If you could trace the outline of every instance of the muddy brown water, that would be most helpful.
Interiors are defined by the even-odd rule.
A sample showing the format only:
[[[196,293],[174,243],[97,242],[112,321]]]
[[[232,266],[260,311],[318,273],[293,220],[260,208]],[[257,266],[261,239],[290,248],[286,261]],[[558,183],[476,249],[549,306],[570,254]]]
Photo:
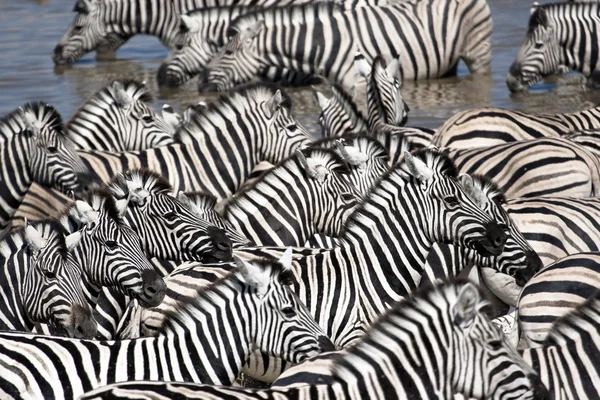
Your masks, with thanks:
[[[0,116],[5,114],[27,101],[42,100],[55,106],[66,121],[83,101],[112,80],[130,78],[146,81],[155,94],[155,106],[158,110],[163,103],[170,103],[177,111],[190,104],[207,99],[206,95],[197,93],[195,81],[182,88],[165,90],[157,88],[155,76],[158,67],[168,52],[155,37],[137,36],[127,43],[116,53],[116,60],[98,62],[92,52],[74,65],[64,68],[55,68],[51,59],[52,50],[74,16],[72,0],[40,0],[36,1],[14,0],[0,0]],[[526,28],[531,3],[523,0],[490,0],[494,24],[493,37],[492,75],[487,76],[469,75],[465,66],[460,63],[457,77],[438,80],[404,83],[403,94],[411,109],[409,125],[436,128],[457,111],[484,106],[493,106],[542,113],[570,112],[600,104],[600,91],[586,91],[581,75],[573,74],[538,85],[528,93],[511,95],[504,82],[506,73],[515,55]],[[313,131],[317,130],[316,122],[318,109],[313,99],[310,88],[289,89],[293,101],[295,114]],[[365,109],[363,96],[356,96],[359,106]]]

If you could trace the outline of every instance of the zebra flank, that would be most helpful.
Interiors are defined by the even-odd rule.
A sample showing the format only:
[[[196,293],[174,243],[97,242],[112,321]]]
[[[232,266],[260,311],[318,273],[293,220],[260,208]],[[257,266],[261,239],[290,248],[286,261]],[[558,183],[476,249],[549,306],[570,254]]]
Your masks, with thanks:
[[[36,335],[0,333],[0,350],[4,361],[0,366],[0,388],[6,396],[27,399],[46,397],[76,399],[85,392],[106,384],[133,379],[168,380],[218,384],[232,384],[249,352],[255,348],[297,363],[324,350],[332,350],[332,345],[289,287],[294,277],[289,273],[289,263],[284,256],[280,262],[263,260],[254,262],[236,261],[236,270],[224,278],[190,297],[181,297],[175,314],[168,318],[157,337],[118,341],[94,341],[51,337],[43,339]],[[10,366],[25,359],[29,360],[18,373]],[[231,318],[239,321],[239,325],[230,325]],[[271,331],[282,333],[276,336],[266,334]],[[230,326],[225,333],[221,328],[225,326]],[[92,357],[80,357],[84,352]],[[215,364],[215,357],[222,361]],[[139,355],[134,360],[132,354]]]
[[[472,73],[486,72],[490,67],[490,38],[492,25],[489,7],[485,1],[477,0],[458,2],[451,0],[430,0],[416,3],[399,3],[383,7],[367,6],[346,10],[337,5],[324,3],[303,6],[274,8],[247,14],[236,19],[229,29],[235,34],[211,60],[199,86],[201,90],[229,90],[233,85],[247,82],[258,76],[263,76],[269,68],[286,68],[307,76],[317,75],[350,88],[358,78],[353,68],[352,58],[356,51],[360,51],[371,60],[378,55],[403,55],[402,74],[404,79],[428,79],[442,76],[454,70],[458,60],[463,59]],[[437,13],[431,11],[445,9],[444,31],[434,33],[426,27],[438,25]],[[299,32],[312,32],[308,36]]]
[[[95,94],[85,103],[76,112],[66,125],[67,134],[79,149],[94,150],[103,150],[117,152],[143,150],[173,143],[174,127],[167,124],[148,104],[153,99],[144,84],[133,81],[115,81]]]
[[[456,282],[417,292],[409,299],[400,302],[392,308],[370,329],[369,333],[352,347],[334,356],[330,354],[317,357],[317,369],[312,360],[295,367],[294,372],[307,382],[302,386],[288,388],[254,389],[160,382],[127,382],[100,388],[85,395],[81,399],[124,398],[175,398],[181,396],[188,398],[251,399],[349,399],[450,398],[458,392],[466,397],[535,399],[542,398],[547,393],[533,371],[508,344],[504,336],[478,308],[485,301],[472,283]],[[324,372],[318,379],[306,381],[306,377],[313,376],[318,371]],[[473,368],[463,368],[467,362]],[[415,337],[414,332],[419,332],[419,338]]]

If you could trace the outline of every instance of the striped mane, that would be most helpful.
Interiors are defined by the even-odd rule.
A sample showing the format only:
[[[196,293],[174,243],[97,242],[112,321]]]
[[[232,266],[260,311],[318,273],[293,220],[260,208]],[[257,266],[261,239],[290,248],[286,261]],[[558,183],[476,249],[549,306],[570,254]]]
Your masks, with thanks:
[[[332,372],[335,377],[344,381],[351,380],[354,376],[351,371],[356,371],[361,359],[361,354],[369,354],[373,357],[377,354],[381,354],[381,368],[394,368],[393,363],[400,361],[399,354],[393,354],[393,348],[404,348],[402,342],[405,338],[395,336],[394,333],[402,334],[403,321],[407,321],[411,325],[415,325],[421,320],[433,325],[437,317],[430,314],[432,310],[437,310],[442,315],[450,312],[462,286],[469,282],[465,280],[455,279],[436,286],[427,285],[423,288],[414,291],[409,297],[398,302],[374,323],[363,338],[355,345],[347,349],[345,354],[338,357],[333,361]],[[415,316],[426,314],[428,318],[419,319]],[[374,349],[380,349],[383,351],[374,353]],[[484,296],[479,290],[480,298]],[[390,360],[390,353],[394,359]]]
[[[47,245],[57,242],[58,244],[57,249],[64,258],[68,252],[65,241],[64,230],[56,220],[48,220],[46,221],[34,222],[30,224],[39,232],[42,233],[42,237],[48,241]],[[0,241],[0,257],[8,258],[12,253],[17,251],[27,245],[27,242],[25,238],[25,227],[21,227],[13,232],[7,237]]]
[[[177,331],[178,327],[183,324],[189,326],[197,325],[196,324],[194,315],[203,314],[203,310],[210,310],[213,306],[207,307],[214,299],[218,303],[222,303],[223,295],[219,294],[225,286],[241,292],[245,291],[249,285],[245,283],[237,276],[235,263],[215,264],[216,268],[226,269],[230,272],[220,279],[204,287],[200,286],[197,292],[190,296],[178,293],[173,293],[171,299],[176,301],[176,305],[166,313],[162,321],[162,326],[158,328],[158,332],[162,334]],[[262,271],[269,272],[271,277],[277,279],[277,281],[284,285],[292,285],[296,283],[295,276],[291,269],[283,270],[283,266],[279,262],[272,259],[263,259],[259,258],[249,262],[253,265],[259,267]]]
[[[340,137],[330,137],[321,139],[312,143],[308,148],[313,149],[322,148],[333,149],[337,140],[341,140],[345,144],[356,147],[362,152],[366,154],[371,159],[380,159],[387,162],[389,159],[389,153],[378,140],[366,134],[348,134]]]
[[[95,113],[94,109],[98,108],[104,110],[108,109],[118,103],[119,96],[115,94],[115,90],[112,83],[111,83],[98,91],[81,106],[77,110],[65,126],[69,129],[69,125],[80,118],[82,114],[86,112]],[[124,80],[122,81],[115,81],[121,84],[125,93],[134,101],[140,101],[146,103],[153,102],[153,96],[145,85],[134,80]]]
[[[228,203],[226,207],[226,212],[237,208],[244,209],[244,204],[247,200],[245,194],[250,191],[259,190],[264,184],[268,185],[272,182],[279,182],[282,176],[286,179],[290,173],[289,171],[305,176],[298,155],[295,154],[277,164],[272,168],[259,176],[252,185],[248,185],[233,196]],[[350,172],[346,163],[332,150],[320,148],[314,149],[305,149],[303,152],[306,158],[317,160],[332,173],[345,174]]]
[[[100,215],[110,219],[120,225],[124,223],[117,208],[115,200],[108,188],[104,187],[98,187],[91,190],[82,196],[82,200],[91,206],[94,210],[99,211]],[[63,226],[66,226],[70,220],[70,214],[74,205],[69,205],[57,218]]]
[[[472,175],[474,186],[478,188],[489,198],[499,205],[506,203],[506,198],[503,191],[490,179],[486,176],[480,175]]]
[[[554,322],[543,344],[543,347],[560,346],[580,340],[582,336],[586,337],[593,336],[597,337],[600,329],[600,290],[596,294],[580,305],[577,308]]]
[[[23,112],[33,114],[35,120],[40,122],[44,126],[58,133],[63,138],[65,134],[62,118],[53,106],[43,102],[30,102],[14,110],[0,119],[0,137],[8,138],[26,131],[27,127],[24,119]],[[19,130],[15,131],[17,125]]]
[[[142,188],[151,194],[170,194],[173,189],[170,183],[161,175],[153,171],[146,169],[134,169],[123,174],[127,180],[132,182],[136,187]],[[122,199],[127,197],[129,193],[129,190],[127,186],[120,182],[116,175],[114,176],[108,184],[107,182],[107,188],[116,199]]]
[[[213,195],[208,193],[202,192],[193,192],[189,193],[185,193],[188,198],[189,198],[190,202],[194,204],[198,208],[204,210],[213,210],[217,203],[217,198]]]
[[[348,115],[355,115],[364,120],[365,118],[361,111],[358,108],[354,100],[352,95],[347,92],[342,85],[338,84],[334,84],[331,89],[332,93],[332,99],[335,99],[337,103],[341,105]]]

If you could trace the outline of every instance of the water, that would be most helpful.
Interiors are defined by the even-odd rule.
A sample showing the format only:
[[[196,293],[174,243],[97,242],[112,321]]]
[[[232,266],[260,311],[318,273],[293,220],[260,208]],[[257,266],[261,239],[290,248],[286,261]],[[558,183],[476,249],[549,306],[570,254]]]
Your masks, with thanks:
[[[156,84],[156,72],[167,51],[156,38],[140,36],[133,38],[117,52],[117,61],[96,61],[94,52],[72,66],[64,68],[55,68],[51,59],[51,52],[73,18],[73,0],[6,1],[0,0],[0,116],[28,101],[42,100],[55,106],[66,121],[83,102],[105,85],[116,79],[144,79],[156,97],[155,106],[158,110],[162,104],[169,103],[177,110],[208,98],[198,93],[194,81],[179,89],[159,90]],[[483,106],[493,106],[539,113],[571,112],[600,104],[600,91],[589,91],[584,88],[582,76],[574,74],[541,84],[528,93],[511,95],[504,82],[506,73],[515,56],[527,25],[530,3],[522,0],[490,0],[494,24],[492,74],[488,76],[470,76],[464,65],[459,65],[459,76],[447,79],[404,83],[403,95],[411,109],[409,125],[436,128],[458,111]],[[294,113],[315,131],[318,110],[310,88],[289,89],[294,105]],[[357,98],[360,107],[365,110],[364,97],[359,90]]]

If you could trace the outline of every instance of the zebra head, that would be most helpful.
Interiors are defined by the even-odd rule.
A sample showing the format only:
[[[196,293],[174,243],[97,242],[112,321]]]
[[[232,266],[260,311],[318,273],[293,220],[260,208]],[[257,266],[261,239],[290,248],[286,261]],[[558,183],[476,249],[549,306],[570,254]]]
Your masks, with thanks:
[[[231,89],[237,84],[245,83],[254,80],[265,67],[265,64],[258,55],[258,37],[261,31],[265,30],[265,24],[263,20],[256,20],[250,19],[249,23],[245,23],[241,26],[230,27],[229,40],[212,58],[206,66],[199,87],[199,91],[226,91]]]
[[[409,109],[408,105],[404,102],[401,91],[402,83],[402,79],[399,58],[395,58],[386,66],[384,60],[378,55],[373,61],[370,82],[367,89],[374,91],[374,95],[377,100],[377,104],[379,109],[379,117],[384,123],[399,126],[403,126],[407,121]]]
[[[531,9],[528,31],[522,42],[515,60],[510,67],[506,80],[506,83],[510,91],[514,92],[521,91],[525,91],[543,78],[547,76],[559,73],[563,73],[567,71],[567,67],[561,64],[560,46],[553,22],[548,17],[547,11],[544,6],[534,3]]]
[[[461,394],[466,398],[489,399],[544,399],[547,392],[535,373],[509,344],[506,338],[482,310],[489,305],[479,289],[471,282],[457,280],[453,282],[446,282],[414,292],[411,297],[397,303],[374,324],[363,339],[335,360],[332,367],[333,375],[341,381],[358,384],[358,391],[374,395],[385,393],[390,390],[390,382],[394,382],[394,387],[403,389],[404,397],[411,398],[427,397],[426,390],[435,390],[436,397],[452,398],[454,394]]]
[[[248,290],[252,293],[251,300],[257,308],[256,318],[251,327],[252,334],[255,347],[263,353],[279,357],[293,363],[299,363],[324,351],[335,350],[335,347],[306,307],[290,288],[296,281],[292,268],[292,252],[289,248],[277,262],[262,260],[248,262],[234,256],[237,277],[248,287],[244,291]]]
[[[508,304],[516,305],[519,294],[526,282],[542,268],[543,264],[540,258],[524,237],[501,204],[505,202],[503,194],[492,181],[482,176],[472,177],[465,174],[459,177],[461,184],[465,190],[481,208],[485,212],[493,218],[507,234],[507,238],[503,252],[496,257],[478,257],[477,265],[484,269],[493,269],[502,275],[497,275],[490,270],[482,273],[488,287],[500,298]],[[492,280],[497,281],[499,285],[492,284]],[[512,277],[514,280],[507,280],[506,277]]]
[[[414,214],[420,214],[431,241],[451,243],[474,249],[483,256],[498,255],[502,253],[506,239],[506,233],[495,221],[478,206],[474,202],[457,180],[454,165],[445,155],[434,149],[427,149],[412,154],[405,151],[404,162],[399,167],[411,176],[413,192],[418,198],[422,210]]]
[[[98,0],[77,0],[73,11],[77,13],[74,19],[61,39],[55,47],[52,57],[55,65],[63,65],[72,63],[80,59],[87,53],[96,50],[98,53],[103,52],[112,52],[124,43],[128,38],[110,31],[107,22],[104,17],[105,2]]]
[[[379,141],[367,135],[349,135],[341,137],[333,137],[320,140],[313,143],[309,148],[313,149],[318,148],[333,148],[336,152],[347,165],[349,170],[348,179],[351,185],[361,196],[365,196],[370,190],[373,184],[385,173],[389,170],[389,154]]]
[[[109,189],[115,198],[123,218],[130,227],[134,229],[139,236],[148,255],[164,260],[216,262],[230,260],[232,255],[232,244],[224,230],[203,219],[199,219],[188,207],[172,195],[172,186],[160,175],[148,170],[133,170],[116,176],[109,185]]]
[[[174,87],[182,85],[193,77],[201,73],[213,56],[223,45],[221,37],[212,38],[211,34],[214,30],[214,20],[212,21],[208,18],[221,8],[232,9],[231,7],[221,7],[198,10],[188,15],[181,15],[179,43],[176,44],[175,49],[170,52],[159,68],[157,80],[159,84]]]
[[[96,335],[97,325],[90,308],[82,292],[81,283],[82,271],[74,262],[71,252],[79,243],[82,236],[78,231],[65,237],[62,232],[62,228],[56,222],[42,222],[35,226],[28,224],[16,235],[22,235],[26,249],[29,254],[31,262],[23,281],[21,291],[25,309],[29,318],[33,322],[47,323],[65,333],[68,337],[92,338]]]
[[[58,113],[52,106],[42,103],[28,103],[17,111],[18,117],[14,120],[20,127],[24,142],[23,144],[26,149],[22,149],[23,153],[28,155],[27,159],[29,172],[34,181],[44,186],[56,188],[62,192],[86,190],[90,180],[87,168],[75,150],[73,145],[65,135],[62,120]]]
[[[98,188],[91,191],[81,200],[77,200],[65,213],[61,218],[61,223],[68,231],[79,230],[82,236],[82,243],[79,247],[78,261],[83,267],[84,287],[87,291],[86,295],[93,301],[104,285],[109,288],[139,300],[141,305],[145,307],[154,307],[161,303],[166,291],[166,286],[162,278],[154,269],[142,249],[140,238],[122,219],[116,204],[110,192],[103,188]]]
[[[134,81],[115,81],[92,96],[76,113],[68,123],[67,130],[71,139],[80,149],[107,150],[118,152],[143,150],[173,143],[173,136],[176,128],[170,125],[155,111],[148,104],[152,97],[145,84]]]
[[[313,87],[313,93],[321,112],[318,120],[322,130],[323,137],[330,137],[341,136],[347,133],[357,134],[366,130],[366,121],[364,117],[358,109],[350,94],[349,94],[339,85],[336,84],[332,86],[332,97],[328,99]]]
[[[197,218],[225,231],[225,233],[231,241],[233,248],[246,247],[251,244],[251,241],[234,228],[231,223],[222,218],[222,217],[216,209],[217,203],[216,197],[210,194],[201,192],[187,193],[180,192],[177,197],[179,201],[191,211]]]

